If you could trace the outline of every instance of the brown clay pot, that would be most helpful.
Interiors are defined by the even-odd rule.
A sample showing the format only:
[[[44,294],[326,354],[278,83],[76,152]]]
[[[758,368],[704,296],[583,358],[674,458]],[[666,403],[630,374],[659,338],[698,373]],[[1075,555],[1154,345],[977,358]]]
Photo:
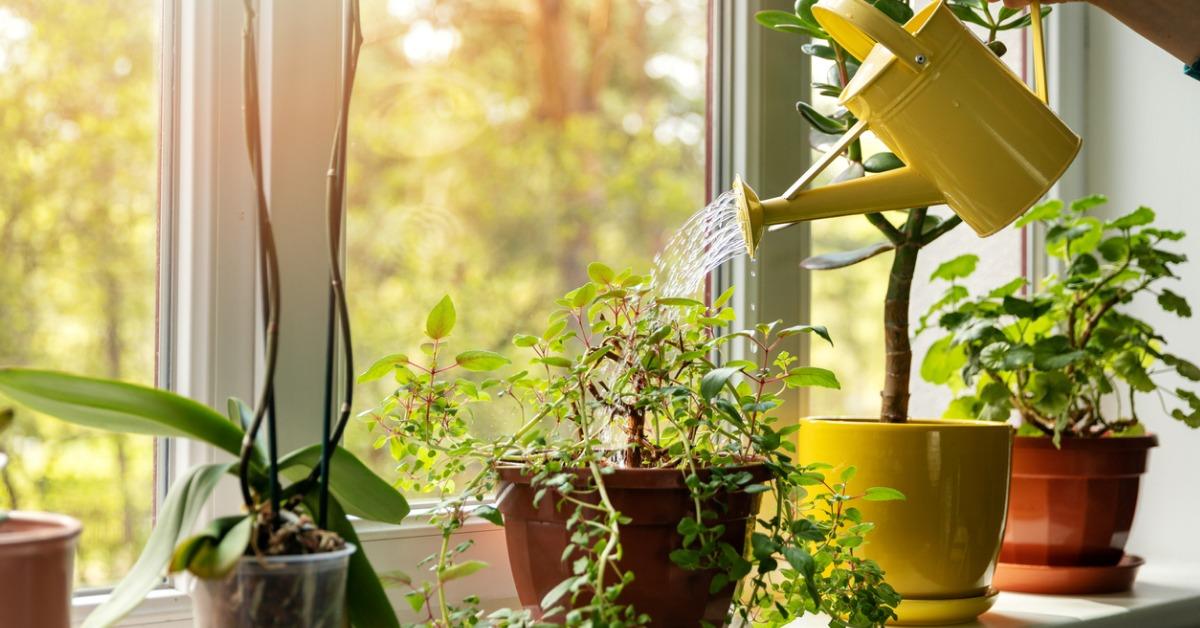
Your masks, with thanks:
[[[684,483],[684,472],[671,469],[617,469],[605,478],[605,488],[615,508],[632,522],[620,526],[623,554],[619,567],[634,574],[636,578],[623,590],[620,601],[651,617],[651,626],[697,626],[702,621],[723,626],[734,590],[733,583],[710,595],[709,587],[714,571],[688,571],[673,564],[668,553],[682,545],[676,528],[680,520],[694,512],[694,504]],[[505,518],[505,534],[512,572],[521,604],[540,617],[540,600],[556,585],[571,576],[571,557],[562,560],[569,536],[565,523],[573,511],[569,504],[557,509],[560,500],[554,492],[548,492],[536,506],[532,503],[536,490],[518,467],[500,467],[501,492],[508,491],[498,508]],[[724,513],[719,522],[727,526],[723,540],[742,552],[748,535],[747,525],[759,508],[759,495],[737,493],[719,495],[705,507]],[[770,474],[762,464],[743,466],[759,481],[770,479]]]
[[[1014,446],[1012,479],[1006,531],[1000,557],[1001,563],[1055,566],[1114,566],[1121,562],[1135,512],[1141,474],[1146,470],[1148,450],[1157,445],[1157,437],[1151,436],[1131,437],[1062,439],[1060,449],[1056,449],[1051,439],[1043,437],[1016,437]]]
[[[82,527],[77,520],[63,515],[33,512],[12,511],[7,513],[8,518],[0,522],[0,626],[36,626],[40,628],[69,628],[70,615],[75,549]]]

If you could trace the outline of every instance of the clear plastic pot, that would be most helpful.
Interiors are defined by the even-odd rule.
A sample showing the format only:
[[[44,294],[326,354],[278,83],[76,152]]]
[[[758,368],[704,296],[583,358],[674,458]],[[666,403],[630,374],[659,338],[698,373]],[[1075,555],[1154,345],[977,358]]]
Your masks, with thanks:
[[[349,543],[342,550],[317,554],[263,557],[245,557],[224,580],[197,579],[193,589],[194,625],[200,628],[342,628],[347,571],[350,557],[357,548]]]

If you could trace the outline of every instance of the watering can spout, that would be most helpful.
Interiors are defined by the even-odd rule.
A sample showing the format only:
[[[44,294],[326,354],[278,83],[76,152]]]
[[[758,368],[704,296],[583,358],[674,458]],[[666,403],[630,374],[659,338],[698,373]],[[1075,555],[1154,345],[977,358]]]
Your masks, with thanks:
[[[794,191],[778,197],[760,200],[754,190],[739,177],[735,179],[734,190],[739,218],[750,255],[754,256],[766,227],[840,216],[922,207],[945,202],[943,194],[932,183],[909,166],[899,169],[812,189]]]

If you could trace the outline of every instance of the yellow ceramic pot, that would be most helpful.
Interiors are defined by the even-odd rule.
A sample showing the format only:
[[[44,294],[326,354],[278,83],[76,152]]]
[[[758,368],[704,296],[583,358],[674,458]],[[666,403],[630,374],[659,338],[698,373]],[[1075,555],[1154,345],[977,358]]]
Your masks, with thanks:
[[[855,501],[865,520],[877,524],[862,547],[862,555],[879,563],[886,573],[886,579],[905,599],[897,610],[901,624],[933,624],[966,621],[988,609],[995,598],[990,586],[1004,532],[1009,485],[1013,431],[1006,423],[947,420],[911,420],[900,425],[862,419],[805,419],[798,432],[799,460],[803,463],[822,462],[838,466],[855,466],[858,470],[849,488],[855,494],[875,485],[894,488],[904,493],[907,500],[879,502]]]

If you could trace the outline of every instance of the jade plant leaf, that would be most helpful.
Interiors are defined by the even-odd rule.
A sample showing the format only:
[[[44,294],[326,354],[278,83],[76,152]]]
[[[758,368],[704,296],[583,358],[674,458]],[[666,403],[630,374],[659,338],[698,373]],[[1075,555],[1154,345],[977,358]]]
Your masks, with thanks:
[[[890,242],[879,242],[869,246],[849,251],[826,254],[809,257],[801,262],[801,267],[808,270],[831,270],[846,267],[866,260],[888,251],[892,250],[896,247]]]
[[[341,447],[337,447],[331,457],[330,491],[350,514],[369,520],[398,524],[406,517],[409,511],[409,505],[401,493],[379,477],[355,456]],[[293,481],[301,481],[320,463],[321,449],[320,443],[287,454],[278,461],[281,475]]]
[[[345,601],[351,624],[358,628],[398,628],[400,624],[381,582],[369,560],[352,524],[335,495],[331,495],[329,501],[328,528],[341,536],[344,540],[357,546],[357,550],[350,556],[347,576]],[[314,493],[306,497],[305,502],[311,512],[316,512],[317,495]]]
[[[233,467],[233,462],[198,466],[191,469],[173,484],[157,514],[157,521],[139,557],[124,579],[114,589],[106,601],[90,613],[83,624],[83,628],[111,626],[139,605],[149,593],[160,583],[177,544],[191,529],[221,477]]]
[[[0,391],[15,401],[31,409],[75,424],[116,432],[193,438],[210,444],[234,455],[239,455],[243,432],[241,428],[215,411],[195,401],[167,391],[118,381],[86,377],[58,372],[4,367],[0,372]]]

